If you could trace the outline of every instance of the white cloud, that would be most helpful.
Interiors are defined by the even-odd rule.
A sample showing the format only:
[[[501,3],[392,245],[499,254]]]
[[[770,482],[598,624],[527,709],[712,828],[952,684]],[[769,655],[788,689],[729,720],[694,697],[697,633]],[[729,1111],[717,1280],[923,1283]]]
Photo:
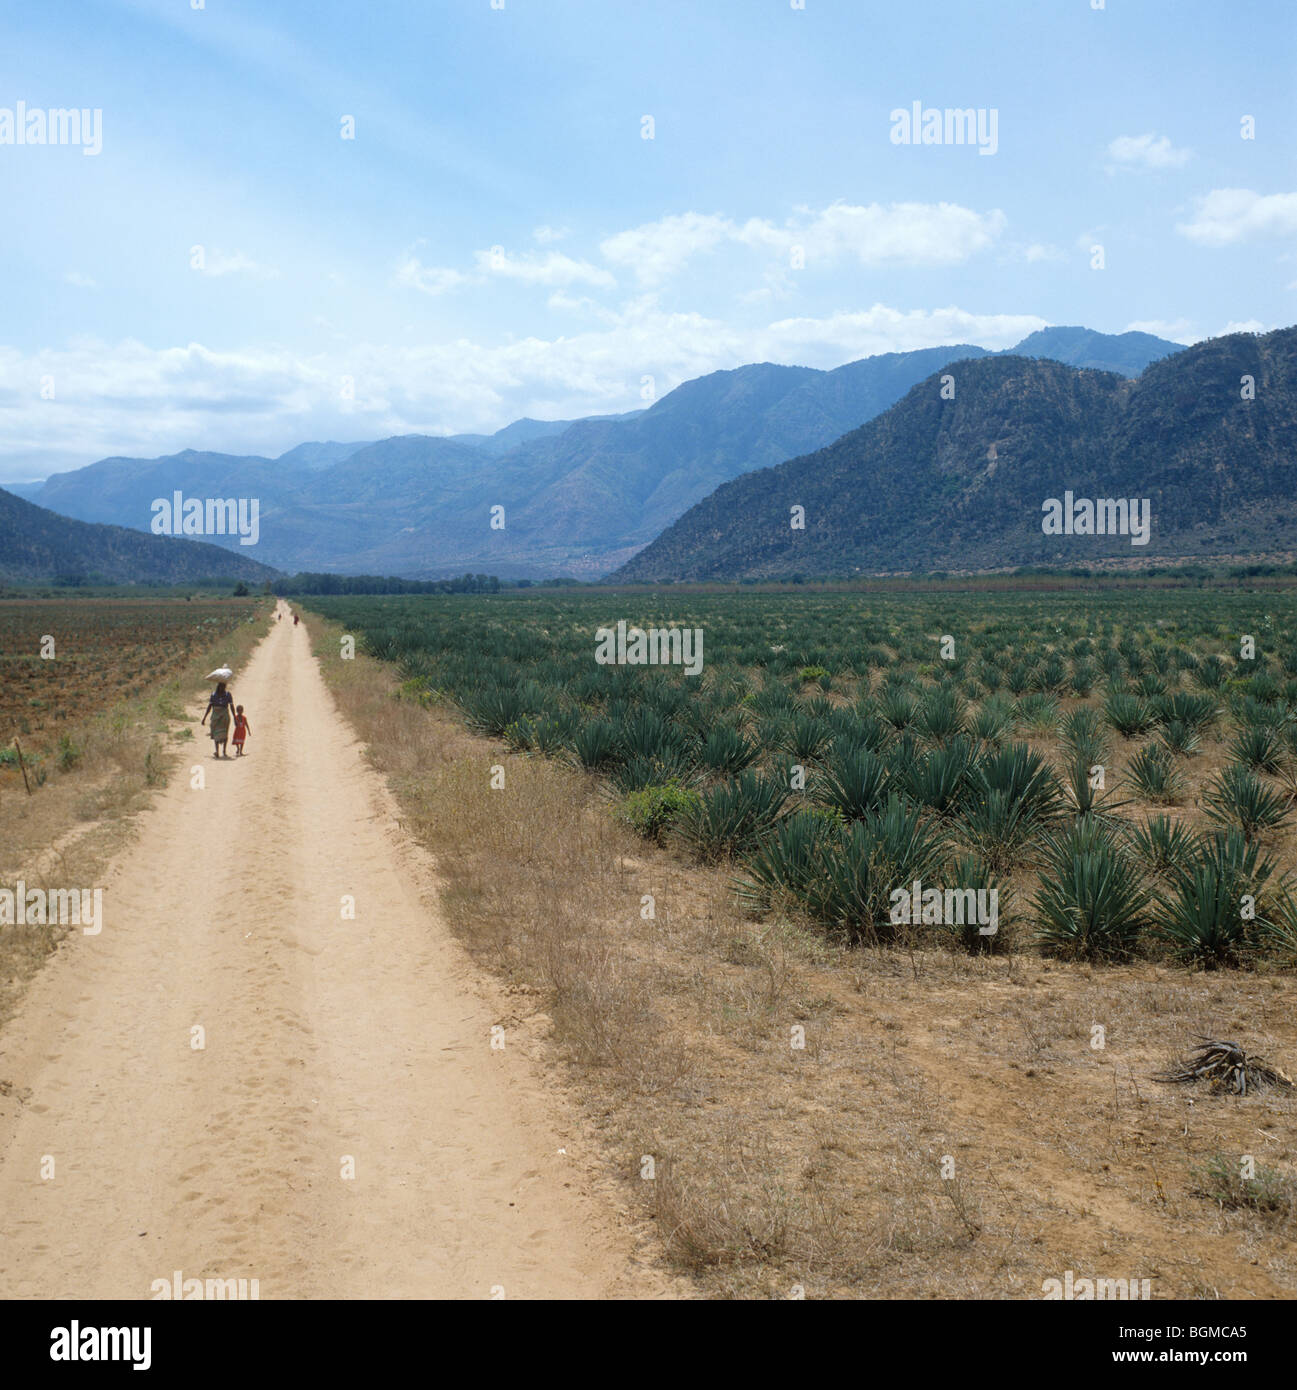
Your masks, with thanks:
[[[548,225],[540,225],[533,230],[533,237],[538,243],[545,245],[562,240],[570,234],[570,228],[555,228]]]
[[[614,288],[617,282],[611,273],[584,261],[577,261],[559,252],[550,252],[543,256],[527,253],[521,256],[511,256],[502,247],[494,247],[489,250],[476,252],[475,258],[478,269],[486,274],[520,281],[524,283],[548,286],[565,286],[581,282],[603,288]]]
[[[1174,147],[1168,137],[1149,133],[1137,136],[1119,136],[1110,142],[1107,152],[1110,161],[1109,172],[1113,172],[1115,168],[1157,170],[1183,167],[1194,155],[1191,149]]]
[[[80,288],[96,288],[96,281],[88,275],[76,270],[69,270],[62,276],[66,284]]]
[[[442,267],[425,266],[414,253],[409,253],[398,263],[393,282],[399,286],[413,288],[430,295],[439,295],[471,282],[469,277],[454,269]]]
[[[653,295],[643,295],[612,311],[594,307],[589,327],[579,332],[490,343],[457,340],[415,347],[324,340],[308,355],[277,348],[213,351],[197,343],[157,350],[132,340],[110,343],[89,339],[32,354],[0,346],[0,380],[34,383],[22,396],[12,392],[0,417],[0,477],[24,478],[85,464],[111,454],[154,456],[190,447],[269,455],[311,438],[363,439],[396,434],[493,430],[517,417],[562,418],[640,408],[640,377],[653,375],[659,397],[686,379],[760,360],[831,368],[864,355],[958,342],[1004,347],[1047,323],[1037,316],[982,316],[955,308],[901,310],[878,304],[869,309],[778,320],[750,331],[697,313],[664,311]],[[57,404],[41,400],[35,384],[48,374],[57,382]],[[355,402],[342,400],[342,378],[354,380]]]
[[[493,277],[534,285],[563,287],[583,283],[603,288],[615,288],[616,281],[608,271],[584,261],[578,261],[556,252],[512,256],[501,247],[475,252],[476,271],[464,272],[451,267],[425,266],[413,250],[407,253],[398,264],[394,277],[394,284],[415,289],[430,295],[439,295],[466,285],[480,285]]]
[[[956,343],[974,344],[994,349],[1011,346],[1029,334],[1048,326],[1047,320],[1033,315],[976,315],[952,306],[944,309],[900,311],[877,303],[866,311],[840,311],[826,318],[789,318],[769,325],[770,342],[778,345],[785,360],[807,361],[807,349],[820,349],[819,360],[808,365],[822,365],[846,352],[846,361],[856,357]]]
[[[924,204],[914,203],[855,205],[838,202],[818,211],[802,207],[782,225],[756,217],[742,223],[717,214],[682,213],[615,233],[600,242],[600,253],[613,267],[630,270],[643,289],[653,289],[673,278],[697,256],[723,248],[757,254],[764,259],[763,286],[739,297],[745,304],[783,297],[794,288],[794,256],[808,269],[827,268],[852,258],[863,264],[955,265],[992,246],[1007,222],[1000,210],[979,213],[953,203]],[[605,290],[618,284],[610,270],[556,251],[513,253],[498,245],[475,253],[473,271],[423,266],[415,245],[398,266],[395,283],[436,295],[466,284],[481,284],[493,278],[559,289],[582,284]],[[1027,260],[1055,258],[1055,249],[1037,244],[1025,248]],[[543,242],[567,233],[539,226],[533,235]]]
[[[1159,320],[1150,320],[1134,321],[1127,324],[1125,332],[1142,332],[1187,345],[1199,341],[1203,335],[1196,333],[1190,321],[1183,317],[1173,321]]]
[[[570,296],[562,290],[555,290],[546,301],[548,307],[556,311],[576,313],[588,315],[607,323],[614,323],[618,321],[618,314],[602,306],[587,296]]]
[[[272,278],[276,278],[278,274],[277,270],[263,266],[241,251],[228,254],[214,248],[210,250],[204,249],[200,264],[190,264],[199,272],[208,276],[218,277],[230,274],[249,274]]]
[[[740,304],[747,305],[767,304],[775,301],[790,298],[794,289],[794,273],[781,266],[766,272],[763,278],[764,284],[738,294],[737,299]]]
[[[1230,321],[1220,332],[1219,337],[1237,333],[1265,333],[1270,331],[1267,325],[1256,318],[1244,321]]]
[[[741,238],[749,244],[768,245],[787,252],[794,245],[804,245],[808,267],[821,261],[830,263],[853,257],[866,266],[890,263],[933,265],[953,265],[989,248],[1005,227],[1005,215],[997,209],[983,214],[953,203],[932,204],[910,203],[855,205],[837,203],[800,221],[795,219],[780,230],[754,220],[746,224]]]
[[[601,254],[612,264],[633,270],[642,284],[660,283],[678,272],[695,256],[711,250],[734,236],[735,224],[727,218],[690,212],[665,217],[655,222],[623,231],[605,239],[600,245]]]
[[[658,285],[677,273],[696,256],[727,245],[740,246],[790,261],[795,248],[800,248],[806,268],[828,267],[852,257],[862,264],[952,265],[988,248],[1000,235],[1007,220],[999,210],[980,213],[953,203],[924,204],[914,203],[855,205],[838,202],[818,211],[803,207],[781,226],[757,217],[742,223],[714,214],[689,213],[674,215],[610,236],[599,247],[609,262],[633,270],[642,285]]]
[[[1181,234],[1203,245],[1221,246],[1241,241],[1269,237],[1297,237],[1297,193],[1263,195],[1247,189],[1226,188],[1213,190],[1198,200],[1192,219],[1176,226]]]

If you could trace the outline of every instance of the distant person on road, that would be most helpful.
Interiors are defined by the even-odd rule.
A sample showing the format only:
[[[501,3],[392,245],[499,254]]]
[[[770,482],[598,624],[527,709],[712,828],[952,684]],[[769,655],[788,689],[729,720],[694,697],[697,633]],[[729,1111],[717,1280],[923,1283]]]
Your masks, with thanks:
[[[244,713],[244,706],[238,705],[235,712],[232,740],[237,756],[243,756],[245,738],[250,732],[250,725]]]
[[[294,625],[298,625],[299,621],[299,615],[294,611],[293,618]]]
[[[231,712],[233,705],[233,696],[228,692],[225,681],[220,681],[211,696],[201,722],[206,725],[208,714],[211,714],[210,734],[215,746],[214,757],[228,756],[226,748],[228,738]]]

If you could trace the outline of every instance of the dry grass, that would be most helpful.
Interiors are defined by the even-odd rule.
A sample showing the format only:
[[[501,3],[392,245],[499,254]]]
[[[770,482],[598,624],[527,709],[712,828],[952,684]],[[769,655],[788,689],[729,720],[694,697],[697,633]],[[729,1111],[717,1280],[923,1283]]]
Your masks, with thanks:
[[[542,1021],[538,1044],[563,1061],[609,1162],[656,1221],[666,1256],[713,1297],[1040,1298],[1043,1280],[1064,1275],[1151,1278],[1154,1297],[1292,1297],[1297,1291],[1297,1235],[1290,1220],[1206,1197],[1197,1173],[1213,1154],[1252,1155],[1285,1182],[1294,1174],[1293,1102],[1284,1095],[1194,1097],[1150,1079],[1198,1033],[1234,1037],[1291,1070],[1297,1055],[1293,978],[1224,971],[1197,975],[1148,962],[1099,969],[1016,952],[976,957],[931,950],[843,949],[794,920],[751,921],[737,908],[726,868],[703,868],[639,839],[616,821],[593,779],[469,735],[451,712],[400,699],[393,671],[363,658],[338,660],[337,630],[308,618],[334,696],[403,804],[407,827],[438,857],[448,921],[478,961],[511,982],[521,1017]],[[504,787],[491,787],[492,768],[504,769]]]

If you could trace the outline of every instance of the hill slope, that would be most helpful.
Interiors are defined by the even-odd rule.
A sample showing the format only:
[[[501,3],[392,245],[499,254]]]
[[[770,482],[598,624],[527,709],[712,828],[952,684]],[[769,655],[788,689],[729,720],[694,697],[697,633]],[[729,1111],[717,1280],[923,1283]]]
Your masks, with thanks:
[[[923,382],[887,412],[821,451],[731,481],[688,512],[613,577],[618,581],[724,579],[1081,563],[1101,558],[1266,553],[1297,548],[1297,504],[1291,448],[1297,433],[1297,328],[1261,336],[1239,334],[1202,343],[1149,366],[1137,380],[1020,357],[995,357],[962,363],[955,372],[955,399],[943,400],[939,376]],[[1043,504],[1071,490],[1076,498],[1148,498],[1152,523],[1147,544],[1134,545],[1129,535],[1045,535]],[[805,507],[805,530],[791,527],[793,506]],[[1242,378],[1255,380],[1255,400],[1242,399]]]
[[[243,555],[208,543],[148,534],[121,527],[82,522],[65,518],[0,489],[0,579],[15,581],[43,581],[62,577],[97,578],[110,583],[152,582],[180,583],[212,578],[232,578],[258,582],[276,577],[276,571]]]

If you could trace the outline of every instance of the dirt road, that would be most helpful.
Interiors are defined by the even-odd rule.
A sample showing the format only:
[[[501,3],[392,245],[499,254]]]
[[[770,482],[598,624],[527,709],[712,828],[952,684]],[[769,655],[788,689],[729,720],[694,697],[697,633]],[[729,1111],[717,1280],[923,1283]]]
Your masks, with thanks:
[[[102,933],[71,938],[39,976],[0,1040],[0,1297],[148,1297],[159,1278],[257,1278],[261,1297],[544,1297],[662,1297],[668,1285],[641,1261],[609,1198],[564,1148],[580,1145],[572,1118],[519,1047],[492,1050],[490,993],[448,935],[417,853],[402,840],[389,797],[337,715],[301,628],[284,615],[231,686],[253,725],[245,759],[217,762],[201,734],[107,879]],[[206,787],[191,788],[190,766],[201,767]],[[355,898],[355,921],[342,917],[346,897]]]

